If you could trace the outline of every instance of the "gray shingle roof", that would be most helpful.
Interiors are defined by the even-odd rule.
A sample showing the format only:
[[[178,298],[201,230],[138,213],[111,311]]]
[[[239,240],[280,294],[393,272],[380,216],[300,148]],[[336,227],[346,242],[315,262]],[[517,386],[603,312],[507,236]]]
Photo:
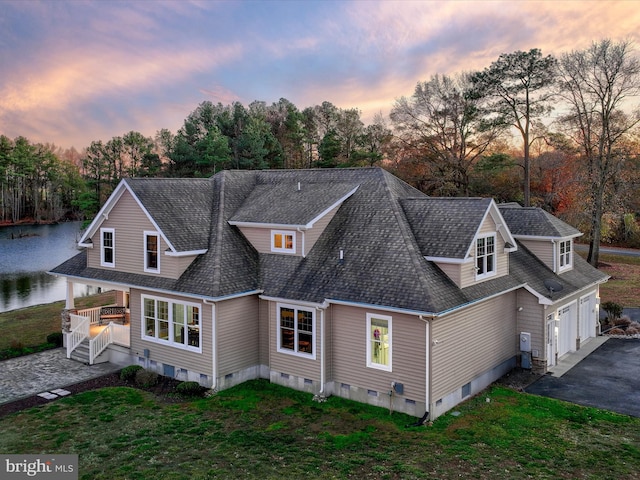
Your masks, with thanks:
[[[514,236],[556,237],[561,238],[572,237],[581,235],[580,231],[540,208],[534,207],[520,207],[518,204],[508,204],[498,205],[501,213],[510,230]]]
[[[401,204],[423,256],[463,259],[466,255],[479,226],[491,203],[491,199],[483,198],[430,198],[402,199]]]
[[[350,192],[357,188],[357,184],[347,183],[316,183],[298,181],[293,180],[288,182],[263,184],[256,186],[243,204],[235,213],[230,222],[290,225],[306,225],[346,196]]]
[[[150,178],[132,178],[124,180],[138,198],[174,247],[179,252],[206,249],[209,242],[210,216],[212,205],[213,193],[211,189],[213,183],[207,179],[172,179]]]
[[[207,252],[199,256],[177,280],[86,267],[86,254],[82,253],[54,269],[53,273],[214,298],[258,291],[272,297],[319,302],[329,299],[403,309],[427,313],[440,313],[527,283],[544,293],[543,279],[554,276],[567,284],[565,292],[603,279],[603,275],[576,257],[574,269],[557,276],[521,245],[511,258],[511,274],[462,289],[458,288],[436,264],[425,260],[424,255],[451,256],[468,247],[489,204],[490,199],[431,199],[380,168],[348,169],[244,171],[225,171],[205,180],[168,180],[132,179],[127,182],[163,231],[186,252],[205,247]],[[286,188],[296,198],[290,187],[298,182],[308,189],[305,201],[325,203],[307,206],[287,200],[267,210],[270,222],[281,223],[288,218],[284,214],[299,215],[294,222],[304,223],[357,186],[357,190],[346,199],[306,257],[258,253],[230,220],[240,218],[269,223],[257,215],[257,204],[283,196]],[[345,254],[340,262],[340,251]]]

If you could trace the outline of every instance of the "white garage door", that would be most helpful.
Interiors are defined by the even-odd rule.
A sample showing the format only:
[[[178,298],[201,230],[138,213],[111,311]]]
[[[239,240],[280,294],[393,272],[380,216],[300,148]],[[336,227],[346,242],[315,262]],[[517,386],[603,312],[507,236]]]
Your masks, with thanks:
[[[558,343],[557,348],[559,357],[569,352],[575,351],[577,334],[577,319],[575,315],[575,304],[561,308],[558,312],[559,331],[558,334]]]
[[[596,332],[595,303],[595,293],[594,293],[580,299],[579,322],[579,335],[581,343],[590,338],[595,336]]]

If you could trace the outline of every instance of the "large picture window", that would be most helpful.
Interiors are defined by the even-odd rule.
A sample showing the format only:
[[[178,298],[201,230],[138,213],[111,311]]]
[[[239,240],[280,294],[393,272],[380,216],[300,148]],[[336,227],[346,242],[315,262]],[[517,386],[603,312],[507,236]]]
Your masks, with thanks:
[[[100,230],[101,242],[101,266],[110,267],[115,267],[115,230],[112,228],[103,228]]]
[[[491,234],[477,238],[476,245],[476,278],[478,279],[490,276],[495,275],[496,271],[496,259],[495,250],[496,238],[494,234]]]
[[[144,232],[144,243],[145,247],[144,256],[145,260],[144,265],[144,271],[157,273],[160,269],[159,258],[158,254],[159,248],[159,237],[157,233],[153,232]]]
[[[559,242],[559,266],[560,270],[568,268],[572,265],[572,244],[571,240],[566,240],[568,241],[563,241]]]
[[[142,300],[143,316],[143,338],[169,344],[173,346],[200,350],[201,342],[201,329],[200,306],[196,304],[184,303],[172,300],[143,296]]]
[[[391,331],[392,318],[389,316],[381,315],[367,314],[367,367],[376,368],[389,371],[392,371],[392,340]]]
[[[295,232],[289,231],[279,231],[275,230],[271,232],[271,252],[290,253],[295,253],[296,249],[296,239]]]
[[[314,330],[315,318],[315,310],[291,305],[279,305],[277,306],[278,312],[278,350],[287,353],[294,353],[306,355],[315,356],[314,343],[315,345],[315,334]]]

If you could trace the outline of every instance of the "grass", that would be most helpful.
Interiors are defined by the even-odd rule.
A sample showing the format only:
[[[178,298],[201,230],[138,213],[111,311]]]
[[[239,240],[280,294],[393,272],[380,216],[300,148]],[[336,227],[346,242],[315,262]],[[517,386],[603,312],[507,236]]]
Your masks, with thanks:
[[[640,257],[635,257],[606,254],[601,254],[599,258],[600,264],[599,269],[611,276],[608,282],[602,285],[600,289],[600,295],[603,302],[611,301],[627,307],[640,307]]]
[[[637,478],[640,470],[640,419],[520,393],[497,386],[457,407],[460,416],[444,415],[427,427],[405,427],[416,420],[405,415],[333,397],[324,403],[314,403],[311,395],[260,381],[250,381],[212,397],[181,404],[163,404],[147,392],[121,387],[81,393],[0,420],[0,453],[78,453],[81,479],[117,479],[134,478],[157,479],[252,478],[268,479],[291,478],[367,478],[390,479],[471,478],[476,479],[561,478]]]
[[[40,345],[46,342],[46,337],[51,333],[61,331],[61,312],[64,307],[64,301],[24,308],[7,312],[0,313],[0,347],[0,351],[19,346],[32,347]],[[101,294],[79,298],[76,302],[76,308],[86,308],[113,303],[115,299],[113,291]]]

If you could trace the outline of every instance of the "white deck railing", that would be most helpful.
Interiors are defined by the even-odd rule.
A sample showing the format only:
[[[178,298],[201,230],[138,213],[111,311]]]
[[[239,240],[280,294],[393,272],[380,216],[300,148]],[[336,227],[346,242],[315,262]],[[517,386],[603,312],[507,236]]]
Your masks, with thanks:
[[[111,331],[111,339],[113,343],[121,345],[126,347],[130,347],[130,325],[122,325],[111,322],[109,328]]]
[[[90,325],[98,325],[100,322],[100,311],[102,307],[106,307],[117,306],[114,304],[108,305],[84,309],[78,311],[77,315],[87,317],[90,319]],[[73,322],[72,327],[73,329]]]
[[[95,358],[103,352],[112,341],[111,338],[111,324],[110,324],[100,332],[100,333],[90,340],[89,345],[89,364],[93,365]]]
[[[70,317],[72,328],[67,337],[67,358],[71,358],[71,353],[84,339],[89,337],[90,319],[87,317],[80,316],[75,314],[71,314]]]

